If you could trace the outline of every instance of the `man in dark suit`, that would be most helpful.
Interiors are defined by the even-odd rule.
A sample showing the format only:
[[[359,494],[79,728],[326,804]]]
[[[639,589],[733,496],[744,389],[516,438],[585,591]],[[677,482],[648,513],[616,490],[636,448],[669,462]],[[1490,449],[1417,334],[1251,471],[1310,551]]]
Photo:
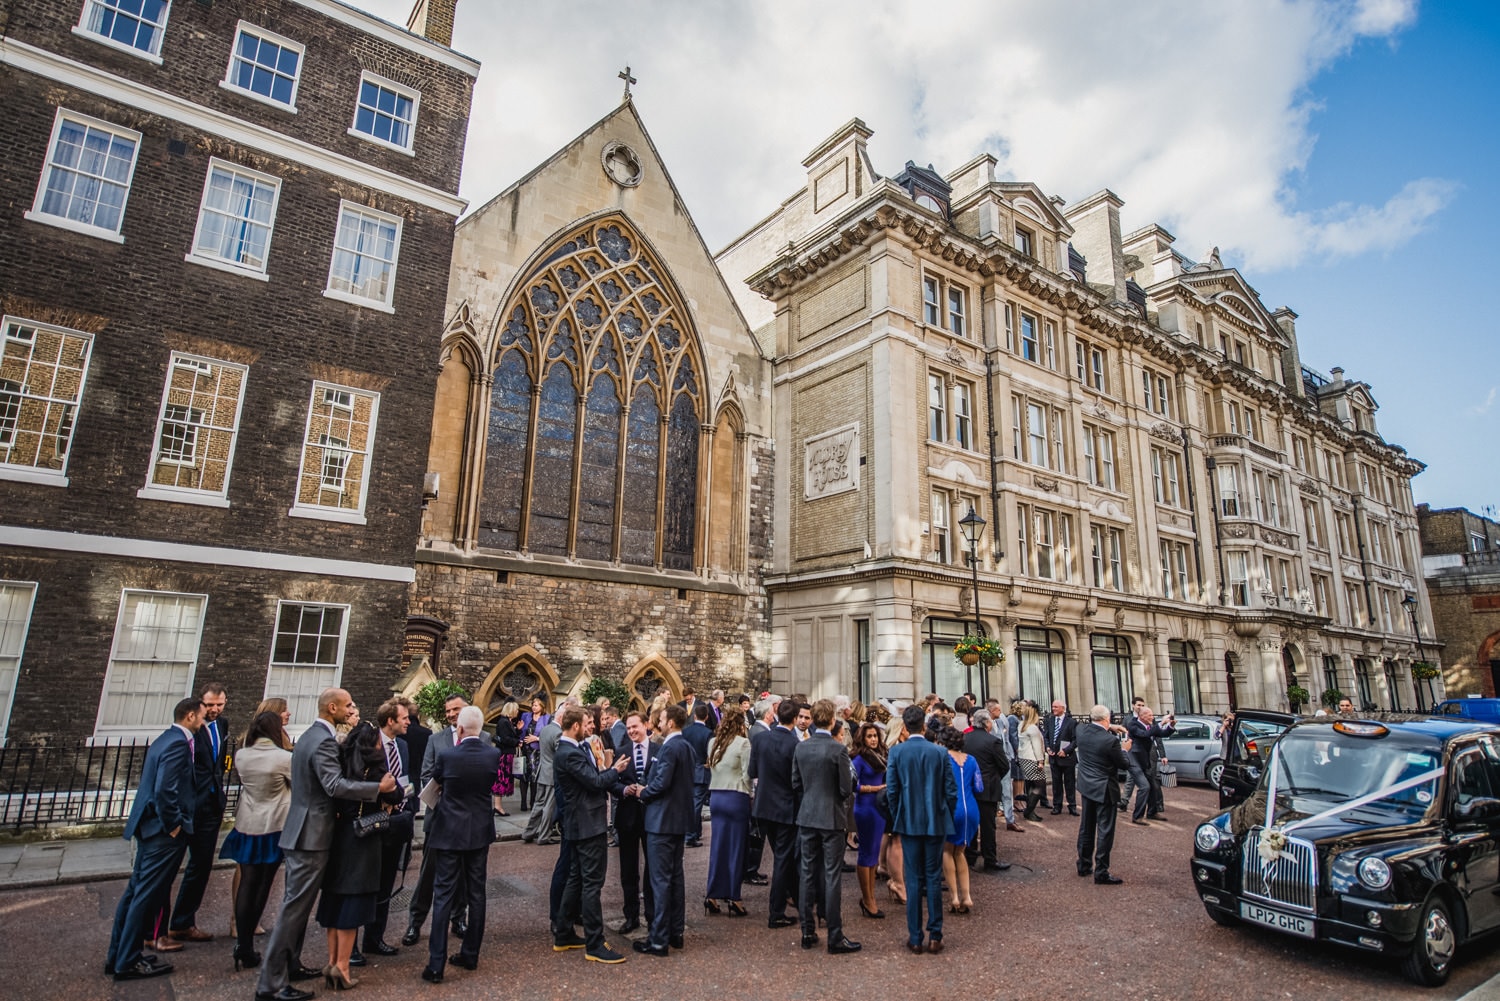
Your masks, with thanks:
[[[457,746],[459,738],[456,727],[458,713],[470,704],[463,694],[452,694],[444,701],[444,713],[447,725],[432,736],[426,743],[420,759],[421,768],[415,784],[419,794],[433,776],[439,751]],[[413,890],[408,911],[408,926],[400,943],[407,946],[416,944],[432,904],[435,872],[431,853],[424,848],[416,886]],[[453,914],[454,934],[461,938],[464,932],[462,904],[467,894],[458,893],[460,908]],[[424,812],[423,821],[424,835],[430,831],[433,813],[430,809]]]
[[[1131,823],[1147,827],[1146,814],[1156,819],[1162,816],[1164,807],[1157,761],[1160,756],[1160,740],[1176,731],[1174,721],[1169,717],[1165,724],[1156,722],[1153,711],[1143,703],[1136,713],[1126,720],[1126,730],[1132,745],[1129,754],[1130,775],[1135,779],[1136,794]]]
[[[683,738],[692,747],[697,763],[694,773],[694,824],[686,842],[688,847],[700,847],[702,843],[702,811],[707,805],[709,796],[710,770],[707,766],[708,745],[713,736],[712,713],[711,703],[698,702],[692,711],[692,720],[683,731]]]
[[[983,787],[976,795],[979,817],[979,828],[975,840],[967,847],[966,855],[972,867],[982,858],[985,871],[1002,871],[1010,868],[1010,864],[998,861],[996,845],[997,813],[1002,800],[1004,784],[1009,783],[1009,760],[1005,752],[1003,742],[992,733],[994,722],[988,710],[978,709],[971,716],[972,727],[965,737],[965,750],[976,762]]]
[[[619,930],[623,935],[640,929],[641,899],[644,884],[645,911],[648,922],[655,909],[655,902],[649,876],[649,858],[646,859],[646,879],[642,881],[642,858],[645,853],[644,805],[637,797],[620,794],[616,804],[616,825],[624,920]],[[628,761],[621,777],[625,785],[644,785],[649,765],[656,753],[656,746],[651,742],[641,712],[633,710],[625,716],[626,739],[614,747],[617,758]]]
[[[924,739],[925,715],[922,705],[910,705],[903,711],[902,720],[910,736],[891,750],[887,768],[887,797],[892,819],[892,830],[901,837],[907,905],[908,949],[914,953],[943,951],[943,916],[941,900],[942,848],[945,838],[953,833],[953,817],[959,791],[946,750]],[[925,897],[927,908],[927,944],[923,943],[922,905]]]
[[[364,952],[387,957],[400,951],[385,942],[383,937],[388,921],[390,900],[399,862],[405,846],[413,838],[416,791],[410,777],[410,755],[404,736],[410,724],[410,712],[401,700],[393,699],[382,704],[376,711],[375,720],[380,729],[381,752],[386,761],[387,770],[398,777],[399,782],[410,789],[400,808],[390,814],[390,826],[379,834],[381,860],[375,919],[364,928],[362,951],[358,950],[351,956],[351,965],[365,965]]]
[[[655,904],[648,938],[634,942],[636,952],[661,957],[667,956],[670,948],[683,948],[685,925],[684,839],[692,828],[693,794],[693,773],[696,767],[695,754],[680,733],[687,724],[687,713],[682,707],[669,705],[665,711],[665,736],[655,758],[648,767],[646,784],[627,787],[627,793],[638,796],[645,807],[644,825],[647,833],[648,872]]]
[[[793,754],[799,742],[792,729],[800,707],[794,700],[784,699],[777,707],[777,725],[772,730],[753,733],[748,771],[755,786],[752,816],[772,850],[773,864],[769,895],[768,926],[774,928],[796,925],[797,920],[785,912],[798,876],[796,864],[796,802],[791,780]]]
[[[847,814],[853,786],[853,770],[846,746],[830,734],[837,710],[834,702],[823,698],[812,705],[813,735],[797,746],[793,754],[792,785],[799,802],[797,816],[800,847],[800,886],[799,909],[803,949],[810,949],[818,943],[817,928],[818,904],[822,903],[828,934],[828,951],[831,955],[859,952],[862,944],[848,940],[843,934],[841,916],[841,886]]]
[[[559,713],[560,739],[554,754],[554,780],[565,809],[562,814],[563,838],[571,847],[569,870],[559,910],[564,915],[578,914],[584,927],[585,959],[608,964],[622,963],[626,957],[610,947],[606,941],[600,894],[607,870],[607,829],[609,792],[624,788],[620,778],[630,759],[622,757],[607,768],[582,741],[592,735],[593,712],[570,704]],[[570,926],[566,945],[572,945],[574,933]]]
[[[227,703],[226,689],[222,684],[211,682],[200,691],[202,725],[195,745],[194,782],[197,805],[192,832],[186,842],[188,862],[168,924],[170,938],[176,941],[207,942],[214,938],[213,934],[198,928],[196,918],[210,877],[227,798],[226,783],[231,756],[227,722],[219,717]]]
[[[319,715],[297,741],[292,756],[290,805],[279,842],[285,854],[285,890],[281,909],[266,948],[256,991],[256,1001],[308,1001],[313,993],[291,987],[289,981],[319,976],[321,971],[304,967],[301,962],[301,951],[308,918],[318,896],[329,859],[334,833],[335,798],[374,803],[380,794],[396,790],[397,776],[386,774],[379,783],[350,781],[343,776],[339,758],[335,727],[349,720],[353,703],[347,691],[331,687],[318,695]]]
[[[434,732],[422,723],[418,710],[412,700],[403,696],[396,696],[394,700],[407,707],[410,723],[404,739],[408,749],[408,758],[410,762],[421,763],[425,761],[426,747]],[[411,777],[414,782],[421,777],[414,772]]]
[[[488,849],[495,839],[491,792],[499,764],[499,750],[482,738],[484,720],[482,710],[467,705],[459,711],[455,725],[460,741],[453,747],[439,749],[432,777],[441,790],[428,831],[424,850],[434,855],[433,923],[429,939],[429,961],[421,976],[430,983],[442,982],[446,961],[465,969],[475,970],[484,931]],[[447,956],[448,920],[459,905],[461,893],[468,912],[467,928],[458,953]]]
[[[1077,734],[1078,774],[1078,790],[1083,800],[1077,847],[1077,871],[1080,876],[1094,875],[1095,884],[1116,885],[1123,881],[1109,872],[1110,856],[1114,839],[1117,805],[1119,799],[1118,772],[1127,768],[1126,755],[1110,724],[1110,710],[1101,704],[1092,707],[1090,723],[1080,728]]]
[[[1044,742],[1049,761],[1052,792],[1052,814],[1060,814],[1063,808],[1065,796],[1068,813],[1077,817],[1076,798],[1076,758],[1077,723],[1067,711],[1066,704],[1060,700],[1054,700],[1051,705],[1051,715],[1042,724]]]
[[[117,980],[141,979],[171,973],[172,965],[142,951],[142,943],[148,934],[148,924],[169,899],[171,884],[193,831],[196,817],[196,790],[194,780],[194,758],[201,721],[201,700],[192,696],[177,703],[173,711],[174,724],[151,742],[144,761],[141,778],[123,836],[137,841],[130,877],[116,909],[106,960],[106,971]]]

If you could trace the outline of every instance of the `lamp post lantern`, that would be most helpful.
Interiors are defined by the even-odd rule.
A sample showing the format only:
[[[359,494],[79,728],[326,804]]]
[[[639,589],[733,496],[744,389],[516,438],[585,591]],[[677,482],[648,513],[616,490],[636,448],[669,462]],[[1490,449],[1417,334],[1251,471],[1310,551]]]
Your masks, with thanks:
[[[1408,612],[1418,653],[1419,662],[1426,663],[1416,611],[1419,604],[1413,591],[1407,591],[1401,602]],[[1422,690],[1419,684],[1419,679],[1413,677],[1413,686],[1417,696],[1419,710],[1424,710]],[[1430,684],[1430,679],[1420,679],[1421,684],[1428,686],[1428,694],[1432,695]]]
[[[979,587],[977,574],[979,562],[978,555],[978,546],[987,523],[971,504],[967,513],[959,521],[959,527],[968,546],[967,560],[971,568],[973,593],[973,603],[975,636],[982,636],[984,632],[979,609]],[[988,667],[981,664],[980,693],[981,700],[988,700]],[[969,677],[969,691],[973,690],[972,677]]]

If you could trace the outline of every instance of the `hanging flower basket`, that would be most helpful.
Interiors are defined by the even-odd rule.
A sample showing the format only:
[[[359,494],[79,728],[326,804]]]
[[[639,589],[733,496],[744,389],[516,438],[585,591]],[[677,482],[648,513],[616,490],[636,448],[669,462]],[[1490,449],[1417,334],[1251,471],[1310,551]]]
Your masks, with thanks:
[[[956,643],[953,649],[954,654],[963,664],[971,666],[977,662],[987,667],[993,666],[1004,659],[1004,651],[996,640],[973,635],[967,635]]]
[[[1440,672],[1436,665],[1425,661],[1420,661],[1412,664],[1411,669],[1412,677],[1417,680],[1428,680],[1437,678]]]

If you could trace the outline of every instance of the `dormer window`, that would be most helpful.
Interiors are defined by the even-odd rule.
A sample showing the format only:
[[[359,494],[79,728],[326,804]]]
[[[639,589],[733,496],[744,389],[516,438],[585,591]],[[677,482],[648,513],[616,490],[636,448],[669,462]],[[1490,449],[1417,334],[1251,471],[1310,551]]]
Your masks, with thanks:
[[[919,191],[915,193],[914,199],[917,205],[921,207],[940,214],[944,211],[940,202],[931,195],[924,191]]]
[[[1035,257],[1034,247],[1035,243],[1035,236],[1033,232],[1018,225],[1015,229],[1015,237],[1014,246],[1018,252],[1028,257]]]
[[[948,201],[953,189],[931,165],[925,168],[919,167],[912,161],[907,161],[905,168],[893,181],[904,188],[917,205],[946,218],[949,206]]]

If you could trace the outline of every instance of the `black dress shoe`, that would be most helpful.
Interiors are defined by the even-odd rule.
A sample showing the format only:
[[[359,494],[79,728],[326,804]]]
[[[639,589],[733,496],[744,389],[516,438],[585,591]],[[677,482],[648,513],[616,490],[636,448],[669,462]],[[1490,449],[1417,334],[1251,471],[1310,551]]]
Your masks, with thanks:
[[[367,959],[360,950],[356,949],[351,952],[348,964],[352,967],[363,967],[367,965]]]
[[[588,944],[584,938],[570,930],[562,934],[555,935],[553,939],[553,952],[561,952],[583,948]]]
[[[256,1001],[310,1001],[314,996],[313,992],[300,990],[291,986],[287,986],[275,992],[256,992]]]
[[[629,934],[641,928],[641,921],[637,918],[627,918],[617,931],[621,934]]]
[[[472,958],[466,957],[461,954],[453,954],[448,957],[450,964],[466,970],[473,971],[477,969],[477,958]]]
[[[856,872],[856,866],[852,864],[846,863],[842,866],[841,872],[846,874]]]
[[[679,936],[680,937],[670,937],[668,943],[670,948],[681,950],[686,946],[683,938]]]
[[[1053,808],[1050,812],[1054,815],[1058,815],[1062,812],[1061,808]]]
[[[170,973],[173,969],[172,964],[162,963],[151,964],[142,959],[126,969],[113,972],[115,981],[124,981],[145,979]]]
[[[1152,813],[1148,811],[1147,818],[1151,820],[1165,820],[1166,816],[1164,812],[1159,811]]]
[[[324,971],[319,969],[312,969],[299,964],[290,969],[288,974],[289,980],[304,980],[320,978],[324,976]]]
[[[421,978],[425,981],[434,984],[441,984],[444,979],[443,972],[434,970],[429,967],[425,967],[421,972]],[[264,1001],[258,997],[256,1001]]]
[[[801,937],[801,947],[805,950],[809,950],[816,947],[819,943],[819,937],[815,934],[803,934]]]
[[[633,950],[638,953],[645,955],[660,957],[667,957],[669,954],[669,948],[653,946],[646,940],[636,940],[633,944]]]
[[[1124,881],[1120,878],[1112,875],[1106,871],[1102,871],[1094,875],[1094,883],[1101,885],[1119,885]]]
[[[1068,811],[1069,815],[1076,817],[1079,816],[1078,810],[1074,807],[1069,806]]]
[[[985,863],[983,867],[985,871],[1005,871],[1011,868],[1012,863],[997,861],[991,861]]]
[[[701,838],[695,838],[693,839],[689,839],[684,842],[685,846],[695,848],[704,846]]]
[[[466,934],[468,927],[466,923],[462,921],[456,921],[451,924],[451,929],[454,936],[462,939]]]
[[[1082,866],[1077,866],[1077,872],[1080,877],[1086,877],[1092,874],[1092,867]]]
[[[399,954],[399,949],[393,947],[381,940],[377,940],[373,945],[366,944],[366,950],[380,956],[393,956]]]
[[[761,886],[768,885],[769,879],[765,875],[758,873],[753,873],[744,877],[743,882],[748,885]]]
[[[785,915],[772,916],[768,920],[768,927],[773,929],[787,927],[794,925],[798,923],[798,919]]]
[[[420,929],[417,925],[413,924],[408,926],[400,941],[402,946],[411,946],[416,944],[420,938]]]
[[[862,947],[861,943],[849,940],[845,937],[835,942],[830,942],[827,948],[828,954],[848,954],[860,951]]]

